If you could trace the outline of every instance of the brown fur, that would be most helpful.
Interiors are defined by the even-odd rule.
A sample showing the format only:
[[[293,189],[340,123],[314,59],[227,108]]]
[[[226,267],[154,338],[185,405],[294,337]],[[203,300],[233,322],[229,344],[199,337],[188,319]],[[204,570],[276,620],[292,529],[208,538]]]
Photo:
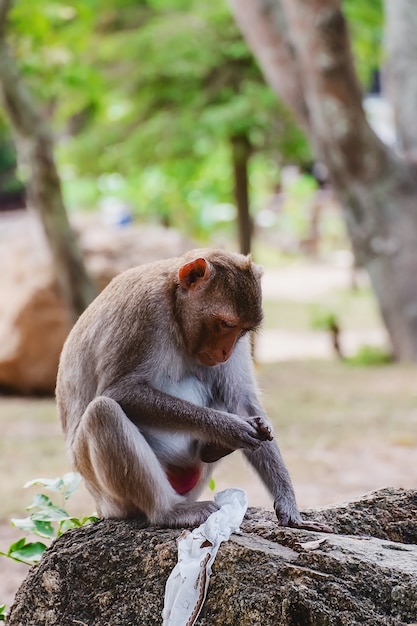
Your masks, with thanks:
[[[115,278],[82,315],[70,334],[62,352],[57,383],[57,403],[72,464],[83,476],[96,502],[100,516],[119,518],[133,516],[145,517],[149,522],[169,526],[194,526],[205,520],[217,507],[213,502],[195,502],[211,475],[215,462],[236,449],[242,449],[271,493],[280,524],[304,525],[298,511],[291,482],[278,448],[272,440],[272,430],[259,400],[251,363],[248,331],[256,330],[262,320],[260,270],[248,257],[217,250],[196,250],[174,259],[165,260],[131,269]],[[200,478],[187,494],[181,495],[170,484],[169,473],[187,474]]]

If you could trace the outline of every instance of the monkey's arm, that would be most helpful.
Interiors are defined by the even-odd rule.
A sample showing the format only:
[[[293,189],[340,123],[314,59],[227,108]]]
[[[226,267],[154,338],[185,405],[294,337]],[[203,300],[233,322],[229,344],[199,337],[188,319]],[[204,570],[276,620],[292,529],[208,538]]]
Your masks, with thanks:
[[[332,532],[331,528],[322,524],[303,520],[297,507],[295,495],[290,476],[284,462],[278,447],[274,441],[265,441],[258,450],[252,451],[245,450],[244,453],[248,460],[258,473],[263,481],[268,490],[274,498],[274,508],[280,525],[322,532]]]
[[[117,402],[132,422],[137,426],[159,428],[176,432],[192,433],[208,442],[216,444],[216,452],[230,450],[243,449],[256,450],[262,442],[271,437],[271,431],[267,420],[258,417],[244,418],[234,414],[196,405],[192,403],[158,390],[143,382],[139,382],[131,376],[126,376],[104,390],[101,395],[109,397]],[[220,454],[216,460],[225,454]]]

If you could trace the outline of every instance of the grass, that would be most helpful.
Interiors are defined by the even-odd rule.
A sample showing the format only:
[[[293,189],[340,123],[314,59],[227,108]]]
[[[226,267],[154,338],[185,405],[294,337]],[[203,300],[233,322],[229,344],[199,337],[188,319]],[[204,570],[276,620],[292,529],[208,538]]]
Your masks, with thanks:
[[[338,289],[322,297],[319,303],[315,300],[309,301],[293,301],[284,299],[272,300],[264,302],[265,321],[264,328],[283,328],[289,330],[313,330],[313,321],[319,310],[333,312],[340,324],[342,330],[372,329],[381,325],[379,314],[376,307],[375,302],[370,290],[366,289],[355,291],[348,289]]]
[[[30,504],[33,496],[40,488],[23,489],[23,485],[31,479],[41,477],[58,477],[70,469],[67,463],[63,436],[57,418],[54,400],[46,398],[41,399],[17,398],[7,397],[0,398],[0,429],[3,434],[0,440],[0,471],[2,478],[0,486],[0,521],[4,521],[14,516],[24,516],[26,506]],[[82,489],[75,499],[75,508],[78,500],[84,512],[89,505],[88,513],[93,505]]]

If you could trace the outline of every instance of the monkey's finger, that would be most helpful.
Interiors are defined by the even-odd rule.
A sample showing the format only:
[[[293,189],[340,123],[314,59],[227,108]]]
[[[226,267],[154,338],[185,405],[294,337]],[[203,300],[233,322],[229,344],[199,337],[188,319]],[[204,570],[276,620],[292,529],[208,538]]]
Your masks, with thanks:
[[[273,434],[271,426],[262,418],[258,416],[258,417],[255,418],[257,424],[258,434],[262,436],[263,440],[265,440],[272,441],[274,437],[273,438]]]
[[[259,449],[264,440],[260,438],[257,430],[253,429],[253,431],[245,434],[241,436],[241,442],[239,447],[243,449],[251,450],[255,450]]]

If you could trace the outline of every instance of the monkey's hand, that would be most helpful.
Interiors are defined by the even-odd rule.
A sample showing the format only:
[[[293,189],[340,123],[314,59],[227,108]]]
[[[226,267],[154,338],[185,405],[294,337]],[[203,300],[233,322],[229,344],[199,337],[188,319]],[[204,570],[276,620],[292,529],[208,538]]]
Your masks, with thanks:
[[[273,440],[272,428],[268,421],[264,418],[259,416],[252,416],[254,417],[240,418],[233,434],[234,441],[233,445],[234,449],[257,450],[263,442]]]
[[[249,446],[246,441],[243,446],[237,444],[231,447],[211,442],[206,443],[202,449],[200,458],[204,462],[209,463],[213,463],[230,454],[240,447],[249,448],[257,447],[264,441],[273,439],[272,431],[271,427],[265,419],[257,416],[249,418],[246,420],[253,429],[251,435],[255,435],[255,444],[251,441]]]
[[[272,428],[271,427],[267,420],[259,416],[249,418],[249,421],[253,420],[253,421],[256,426],[259,437],[261,441],[272,441],[274,437],[273,436]]]
[[[310,531],[322,532],[327,533],[332,533],[333,529],[327,525],[317,522],[302,519],[298,511],[292,513],[284,512],[280,509],[275,501],[274,506],[275,510],[280,526],[284,526],[292,528],[303,529]]]

